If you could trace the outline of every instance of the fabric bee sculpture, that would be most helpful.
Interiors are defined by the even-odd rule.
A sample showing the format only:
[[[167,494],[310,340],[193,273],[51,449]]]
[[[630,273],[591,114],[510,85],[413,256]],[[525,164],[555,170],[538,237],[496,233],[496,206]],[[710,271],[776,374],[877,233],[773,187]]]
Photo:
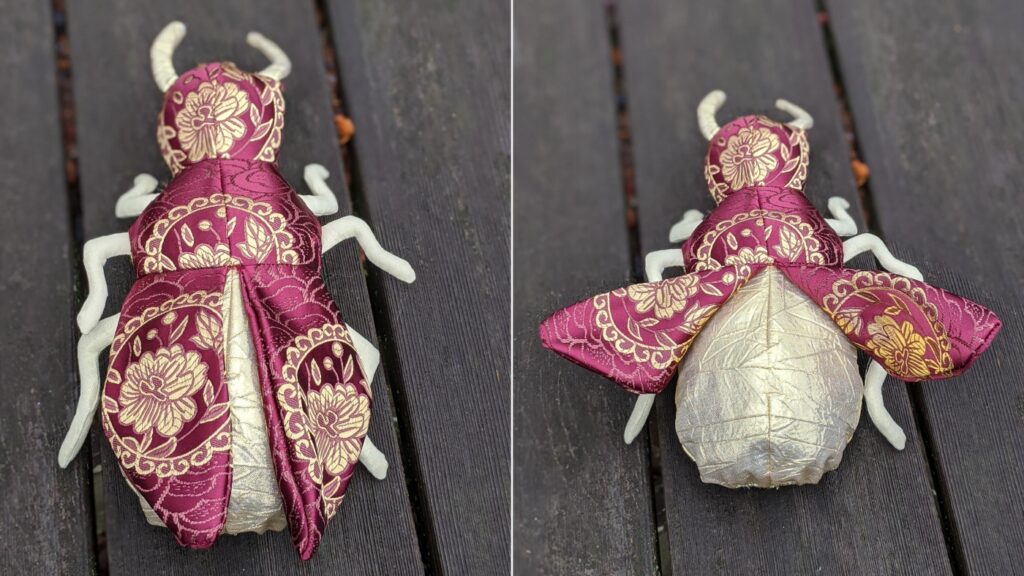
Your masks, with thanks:
[[[887,372],[906,381],[945,378],[961,373],[989,346],[1001,326],[997,316],[980,305],[922,282],[920,271],[894,258],[877,236],[857,233],[844,200],[833,197],[828,203],[834,219],[824,219],[802,194],[808,167],[808,144],[805,132],[814,121],[803,109],[781,99],[776,105],[795,119],[784,125],[762,116],[743,116],[720,128],[713,117],[726,98],[717,90],[706,96],[697,109],[700,129],[709,142],[704,175],[717,206],[703,221],[700,213],[691,209],[669,234],[672,242],[686,241],[682,248],[649,253],[646,260],[647,283],[635,284],[587,299],[553,314],[539,328],[544,346],[640,395],[624,434],[627,444],[640,432],[656,394],[665,388],[678,369],[675,428],[682,447],[697,464],[703,481],[730,487],[771,487],[818,482],[824,473],[836,468],[859,420],[862,395],[874,424],[897,449],[903,449],[906,436],[885,409],[880,391]],[[848,269],[843,263],[868,250],[888,272]],[[858,372],[856,348],[872,358],[862,383]],[[662,274],[667,267],[683,267],[686,274],[663,281]]]
[[[289,528],[301,559],[312,557],[328,521],[336,512],[359,460],[378,478],[384,478],[388,463],[366,436],[370,420],[371,382],[380,357],[375,347],[344,323],[321,277],[321,254],[345,239],[355,237],[371,262],[407,283],[416,279],[410,264],[382,249],[364,221],[348,215],[322,227],[316,217],[338,212],[337,200],[324,181],[328,173],[319,165],[307,165],[304,176],[314,195],[300,197],[279,174],[276,164],[285,117],[281,81],[290,72],[290,61],[277,45],[253,32],[247,42],[268,57],[272,64],[257,74],[242,71],[230,62],[202,64],[178,76],[170,58],[185,34],[185,25],[174,21],[157,36],[151,50],[152,72],[165,97],[157,131],[161,152],[174,177],[159,195],[155,178],[142,174],[115,205],[118,217],[137,217],[128,232],[94,239],[83,248],[90,293],[77,319],[83,335],[78,348],[82,390],[76,415],[58,457],[62,468],[74,458],[87,436],[97,404],[102,404],[102,427],[126,479],[139,496],[148,522],[168,527],[182,546],[205,549],[220,535]],[[118,314],[101,320],[107,294],[102,263],[118,255],[131,255],[138,277]],[[110,345],[110,362],[101,395],[99,388],[99,353]]]

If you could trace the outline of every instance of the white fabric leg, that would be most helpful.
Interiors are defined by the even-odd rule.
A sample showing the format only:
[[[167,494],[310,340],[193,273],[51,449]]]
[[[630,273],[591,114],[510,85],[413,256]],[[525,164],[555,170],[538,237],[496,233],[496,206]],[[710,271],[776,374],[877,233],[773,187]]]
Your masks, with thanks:
[[[691,209],[685,212],[683,218],[670,229],[669,239],[671,243],[677,243],[682,242],[689,238],[697,227],[703,221],[703,215],[700,211]]]
[[[131,218],[139,215],[157,196],[154,192],[158,186],[158,181],[151,175],[145,173],[141,173],[135,177],[133,187],[121,195],[117,201],[115,207],[115,215],[119,218]]]
[[[914,266],[895,258],[880,238],[872,234],[865,233],[846,240],[843,245],[845,257],[844,263],[866,251],[870,251],[885,270],[920,281],[924,279],[919,269]]]
[[[100,387],[99,356],[112,342],[119,319],[119,313],[108,317],[99,322],[93,331],[82,336],[78,343],[77,353],[81,385],[80,394],[74,418],[59,451],[58,462],[61,468],[65,468],[74,459],[88,436],[99,400]]]
[[[415,281],[416,273],[408,262],[384,249],[376,239],[366,222],[354,216],[346,216],[323,226],[322,230],[323,236],[322,251],[326,252],[344,240],[355,237],[368,260],[389,274],[407,283]]]
[[[624,431],[624,440],[626,444],[631,444],[636,437],[644,427],[656,397],[656,394],[639,394]]]
[[[678,249],[667,249],[648,253],[645,259],[645,272],[649,282],[659,281],[663,279],[664,270],[673,267],[682,267],[684,264],[682,251]],[[624,442],[630,445],[643,428],[647,420],[655,398],[656,394],[639,394],[624,432]],[[684,216],[684,220],[680,224],[686,221],[688,217]],[[687,211],[687,215],[696,211]],[[700,216],[697,212],[698,218],[698,224]]]
[[[372,384],[375,373],[379,365],[380,353],[367,339],[353,329],[350,325],[346,325],[351,336],[359,361],[360,366],[368,383]],[[381,480],[385,478],[388,470],[388,463],[386,457],[372,442],[368,435],[364,440],[363,448],[360,454],[360,462],[364,465],[374,478]]]
[[[92,239],[84,244],[83,255],[84,267],[87,277],[89,293],[77,317],[77,322],[80,330],[83,334],[87,334],[95,327],[101,316],[105,307],[108,290],[104,272],[104,263],[112,257],[130,254],[130,241],[128,233],[119,233]]]
[[[351,326],[346,324],[348,330],[353,341],[353,344],[357,354],[360,366],[367,381],[372,384],[375,373],[379,365],[380,357],[380,353],[367,339],[357,332]]]
[[[869,415],[876,427],[890,442],[894,447],[900,450],[904,449],[906,438],[905,434],[886,409],[881,391],[886,375],[884,368],[873,360],[869,365],[864,378],[864,399]],[[866,233],[853,237],[843,243],[846,262],[865,251],[870,251],[882,267],[888,271],[920,281],[924,279],[921,272],[915,267],[894,257],[878,236]]]
[[[329,173],[327,169],[321,165],[313,163],[305,166],[304,171],[304,180],[313,195],[299,195],[300,198],[313,213],[318,216],[332,215],[338,212],[339,208],[336,196],[326,183]]]
[[[857,227],[856,223],[847,211],[850,206],[849,202],[843,198],[834,196],[829,199],[828,206],[830,212],[833,218],[825,218],[828,225],[841,237],[847,237],[857,235]]]
[[[382,480],[386,478],[389,465],[383,453],[374,445],[369,436],[364,438],[361,453],[360,451],[359,461],[375,479]]]
[[[864,400],[870,417],[875,426],[890,443],[898,450],[903,450],[905,446],[906,436],[903,430],[895,421],[885,407],[882,392],[882,387],[887,375],[883,367],[872,359],[869,365],[864,378]]]

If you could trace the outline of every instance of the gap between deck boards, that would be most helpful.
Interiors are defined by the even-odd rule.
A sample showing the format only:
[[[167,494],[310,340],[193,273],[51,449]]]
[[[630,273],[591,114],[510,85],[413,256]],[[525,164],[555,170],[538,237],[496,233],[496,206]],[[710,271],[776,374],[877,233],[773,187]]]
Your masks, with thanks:
[[[912,410],[913,424],[917,429],[921,439],[929,475],[929,481],[938,513],[939,521],[953,573],[961,574],[966,572],[966,562],[962,551],[956,544],[960,539],[956,538],[953,512],[944,494],[938,468],[935,441],[926,423],[928,419],[922,389],[919,385],[908,386],[907,383],[890,376],[886,379],[906,386]],[[830,73],[836,90],[835,97],[842,113],[842,125],[849,139],[852,157],[863,158],[863,152],[860,148],[855,119],[846,97],[847,92],[838,57],[837,46],[831,27],[828,10],[824,0],[816,0],[815,5],[818,12],[823,44],[827,54]],[[858,183],[858,195],[867,231],[885,240],[884,232],[878,226],[870,178],[863,183]],[[876,260],[874,266],[881,268]]]
[[[389,386],[384,387],[394,412],[394,427],[398,441],[421,559],[426,574],[441,574],[437,540],[431,529],[429,501],[424,491],[423,473],[415,456],[417,447],[410,427],[411,419],[407,417],[411,410],[399,383],[404,382],[398,355],[388,340],[379,337],[378,345],[382,358],[381,368],[386,375]],[[322,52],[327,80],[332,85],[331,102],[334,114],[349,117],[345,108],[346,94],[339,58],[332,34],[327,0],[313,0],[318,28],[323,46]],[[339,131],[338,140],[353,214],[364,219],[373,230],[373,220],[363,189],[363,182],[356,151],[351,139],[344,143]],[[382,298],[371,310],[378,335],[394,333],[388,301]],[[380,270],[366,265],[365,255],[360,250],[360,260],[370,293],[380,292],[383,280]]]
[[[74,320],[83,301],[85,272],[78,248],[84,245],[84,238],[80,187],[78,181],[78,163],[75,113],[73,87],[73,69],[71,60],[67,16],[63,0],[51,0],[51,20],[54,28],[55,58],[54,66],[60,113],[64,174],[70,233],[69,245],[75,252],[69,259],[71,263],[71,285],[73,297],[69,303],[69,313]],[[92,504],[91,515],[93,519],[93,548],[99,575],[109,573],[106,545],[102,468],[92,449],[94,445],[91,439],[81,450],[87,453],[87,490],[91,491],[90,497],[85,499]],[[72,363],[72,372],[68,381],[77,385],[80,381],[76,358]],[[70,345],[71,350],[77,350],[77,338]],[[72,333],[80,338],[76,325]]]
[[[614,94],[619,162],[631,268],[630,273],[633,282],[646,282],[644,258],[640,248],[639,217],[636,200],[635,162],[633,152],[623,47],[616,2],[608,2],[605,12],[612,71],[612,89]],[[665,495],[661,462],[660,439],[657,426],[649,424],[659,418],[657,408],[653,407],[648,417],[648,422],[645,427],[649,454],[649,475],[652,511],[655,525],[654,540],[657,552],[656,565],[660,574],[670,576],[672,572],[670,545],[667,528],[667,517],[665,509]]]

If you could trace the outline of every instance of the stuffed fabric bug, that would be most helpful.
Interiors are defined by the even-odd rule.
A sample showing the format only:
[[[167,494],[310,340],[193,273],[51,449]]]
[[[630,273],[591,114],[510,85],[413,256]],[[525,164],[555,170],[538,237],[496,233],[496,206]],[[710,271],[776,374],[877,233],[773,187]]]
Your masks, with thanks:
[[[762,116],[742,116],[720,128],[713,116],[725,101],[724,93],[714,90],[698,105],[698,123],[709,144],[705,165],[706,180],[717,207],[705,218],[691,209],[669,234],[672,242],[687,241],[678,249],[649,253],[646,260],[647,283],[635,284],[587,299],[554,314],[539,326],[544,346],[640,395],[624,434],[630,443],[643,426],[655,397],[678,370],[676,431],[683,448],[697,464],[703,481],[730,487],[771,487],[818,482],[824,473],[836,468],[859,420],[862,395],[875,425],[898,450],[904,447],[905,435],[885,409],[880,391],[887,372],[906,381],[946,378],[964,371],[990,344],[1001,326],[997,316],[983,306],[924,283],[918,269],[895,259],[878,237],[857,233],[844,199],[832,198],[828,203],[834,219],[824,219],[803,195],[809,152],[805,130],[814,122],[804,110],[781,99],[776,105],[795,117],[786,125]],[[888,272],[845,269],[844,262],[869,250]],[[856,348],[872,358],[863,382],[858,372]],[[664,269],[683,266],[686,274],[663,281]]]
[[[174,177],[159,195],[155,178],[142,174],[116,204],[118,217],[137,217],[128,232],[94,239],[83,248],[90,293],[77,319],[83,335],[77,348],[83,388],[74,420],[60,452],[60,466],[66,466],[83,445],[98,403],[102,405],[102,426],[124,475],[140,499],[149,522],[168,526],[181,546],[209,548],[220,534],[289,529],[301,559],[312,557],[328,520],[335,514],[359,460],[379,479],[385,476],[388,463],[366,436],[370,420],[371,382],[380,357],[375,347],[344,323],[321,277],[321,253],[354,236],[370,261],[407,283],[416,279],[410,264],[382,249],[364,221],[349,215],[322,227],[316,217],[338,212],[337,200],[324,181],[328,173],[319,165],[307,165],[304,176],[314,195],[300,197],[279,174],[276,164],[284,120],[282,84],[292,65],[279,47],[258,33],[250,33],[246,41],[269,58],[271,65],[259,73],[244,72],[228,61],[200,65],[178,76],[170,58],[185,34],[185,25],[174,21],[159,34],[151,48],[152,72],[165,97],[157,132],[161,152]],[[100,320],[107,294],[102,263],[118,255],[131,255],[138,276],[119,314]],[[110,363],[101,395],[99,388],[99,353],[110,346]]]

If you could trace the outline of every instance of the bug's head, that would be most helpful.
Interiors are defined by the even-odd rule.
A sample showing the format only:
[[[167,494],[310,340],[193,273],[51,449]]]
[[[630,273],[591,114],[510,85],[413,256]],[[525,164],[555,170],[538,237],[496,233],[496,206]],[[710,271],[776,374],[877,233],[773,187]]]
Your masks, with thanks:
[[[733,192],[756,186],[786,187],[802,191],[807,172],[809,148],[805,131],[813,126],[813,118],[802,108],[782,99],[776,101],[777,108],[792,115],[794,119],[786,123],[780,123],[760,115],[742,116],[720,127],[714,115],[726,101],[725,92],[715,90],[706,95],[697,108],[698,123],[702,133],[709,143],[705,164],[705,175],[710,191],[716,202],[720,203]]]
[[[229,158],[275,162],[280,144],[284,118],[284,103],[280,82],[290,73],[291,63],[287,56],[276,44],[256,32],[249,32],[247,42],[266,56],[272,63],[259,73],[251,73],[240,70],[231,62],[203,63],[178,76],[172,61],[173,52],[185,36],[185,24],[173,21],[161,31],[153,42],[150,52],[153,76],[158,86],[164,93],[164,102],[159,118],[157,135],[162,155],[174,174],[186,166],[211,158]]]

